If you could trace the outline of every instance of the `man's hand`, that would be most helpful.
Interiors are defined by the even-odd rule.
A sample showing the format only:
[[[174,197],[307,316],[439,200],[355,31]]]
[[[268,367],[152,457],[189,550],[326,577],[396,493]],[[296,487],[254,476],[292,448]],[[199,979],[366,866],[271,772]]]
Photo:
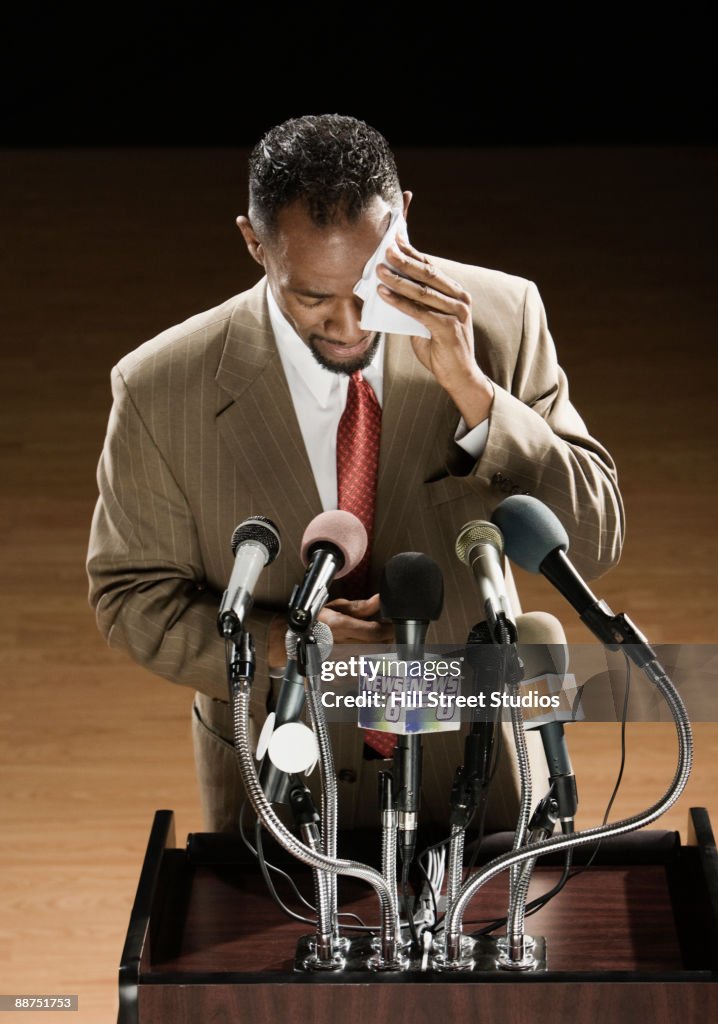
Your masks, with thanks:
[[[382,644],[392,642],[394,633],[392,624],[382,621],[377,621],[375,617],[380,613],[380,601],[378,593],[368,599],[358,600],[337,599],[329,602],[318,616],[319,620],[327,624],[332,631],[335,645],[351,643]]]
[[[391,643],[393,639],[393,624],[375,620],[380,610],[379,595],[375,594],[368,599],[358,600],[336,599],[328,603],[317,618],[328,625],[332,632],[334,645],[354,643],[381,644]],[[285,636],[287,625],[287,618],[278,614],[270,625],[268,657],[270,667],[274,668],[286,663]]]
[[[470,296],[463,288],[431,263],[430,258],[414,249],[405,238],[397,237],[397,245],[387,249],[387,260],[394,270],[381,263],[377,268],[377,273],[382,282],[377,290],[384,300],[424,324],[431,332],[430,340],[412,335],[411,342],[416,356],[451,397],[469,429],[488,418],[493,398],[493,387],[475,361]]]

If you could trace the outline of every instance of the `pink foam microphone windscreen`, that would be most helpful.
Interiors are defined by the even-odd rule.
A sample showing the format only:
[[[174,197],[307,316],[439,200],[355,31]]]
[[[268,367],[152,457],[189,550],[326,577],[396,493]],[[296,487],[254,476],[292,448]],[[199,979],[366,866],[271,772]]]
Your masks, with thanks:
[[[302,538],[301,555],[305,565],[309,563],[314,549],[328,544],[338,548],[344,558],[344,565],[337,572],[335,578],[340,578],[354,569],[360,562],[364,555],[367,545],[367,536],[365,528],[359,519],[350,512],[341,510],[330,510],[317,515],[307,527]]]

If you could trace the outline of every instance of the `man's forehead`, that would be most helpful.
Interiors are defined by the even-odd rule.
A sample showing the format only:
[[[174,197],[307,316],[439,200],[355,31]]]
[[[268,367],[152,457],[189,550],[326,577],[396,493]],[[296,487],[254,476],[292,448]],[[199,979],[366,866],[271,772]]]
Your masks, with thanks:
[[[344,247],[377,238],[377,244],[388,228],[391,217],[391,208],[387,202],[380,197],[376,197],[356,218],[351,220],[344,216],[340,216],[324,226],[315,223],[304,203],[298,201],[280,210],[277,215],[274,237],[280,248],[286,251],[307,244],[328,249]]]
[[[361,276],[365,265],[381,241],[390,223],[392,209],[382,200],[382,206],[375,205],[362,213],[356,221],[350,222],[346,218],[326,226],[316,225],[305,210],[287,208],[279,213],[273,248],[283,265],[284,285],[297,293],[317,298],[324,298],[346,288],[348,278],[352,286]]]

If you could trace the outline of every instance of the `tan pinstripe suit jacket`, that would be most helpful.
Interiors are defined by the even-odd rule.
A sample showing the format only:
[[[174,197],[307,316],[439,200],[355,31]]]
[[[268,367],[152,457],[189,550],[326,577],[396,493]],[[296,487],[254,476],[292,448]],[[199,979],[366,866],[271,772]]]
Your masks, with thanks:
[[[224,650],[214,625],[219,599],[233,567],[229,541],[235,525],[253,512],[270,516],[282,532],[282,553],[260,578],[251,623],[259,653],[254,708],[262,715],[266,694],[266,635],[273,611],[284,609],[292,587],[304,574],[299,552],[302,533],[321,506],[269,323],[263,278],[252,289],[159,335],[122,359],[112,374],[114,402],[98,471],[100,496],[93,521],[88,559],[90,594],[100,628],[112,646],[121,647],[154,672],[218,698],[226,698]],[[613,463],[605,450],[592,438],[570,401],[536,286],[524,279],[438,259],[437,264],[472,294],[477,361],[496,386],[487,445],[478,462],[467,466],[452,439],[459,415],[448,397],[415,357],[407,337],[388,335],[385,353],[382,434],[372,566],[376,585],[385,560],[400,551],[421,550],[438,561],[445,576],[445,611],[431,638],[437,642],[462,642],[479,615],[473,583],[452,552],[457,531],[470,518],[486,518],[511,489],[532,493],[553,508],[569,532],[573,562],[590,579],[618,560],[623,536],[623,512]],[[357,758],[361,739],[355,729],[336,759]],[[440,770],[428,760],[427,783]]]

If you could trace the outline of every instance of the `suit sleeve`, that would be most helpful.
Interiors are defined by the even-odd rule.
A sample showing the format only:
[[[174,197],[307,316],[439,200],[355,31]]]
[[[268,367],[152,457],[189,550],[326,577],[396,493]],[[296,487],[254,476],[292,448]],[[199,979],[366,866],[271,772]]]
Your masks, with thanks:
[[[559,516],[570,537],[570,555],[579,571],[588,578],[597,578],[619,560],[625,531],[624,511],[618,485],[616,468],[608,452],[590,434],[570,400],[567,378],[558,364],[554,344],[549,332],[544,307],[536,286],[529,281],[524,298],[522,335],[510,390],[496,384],[486,446],[472,472],[490,491],[494,506],[509,493],[529,493],[549,506]]]
[[[99,629],[112,647],[122,649],[144,666],[163,677],[225,701],[227,697],[224,643],[217,631],[216,620],[221,595],[207,586],[195,524],[186,500],[167,463],[134,404],[118,367],[112,372],[113,404],[105,443],[98,466],[99,497],[93,517],[87,563],[90,586],[89,599],[95,611]],[[257,675],[266,679],[267,630],[274,613],[254,610],[247,625],[254,635],[257,652]]]

